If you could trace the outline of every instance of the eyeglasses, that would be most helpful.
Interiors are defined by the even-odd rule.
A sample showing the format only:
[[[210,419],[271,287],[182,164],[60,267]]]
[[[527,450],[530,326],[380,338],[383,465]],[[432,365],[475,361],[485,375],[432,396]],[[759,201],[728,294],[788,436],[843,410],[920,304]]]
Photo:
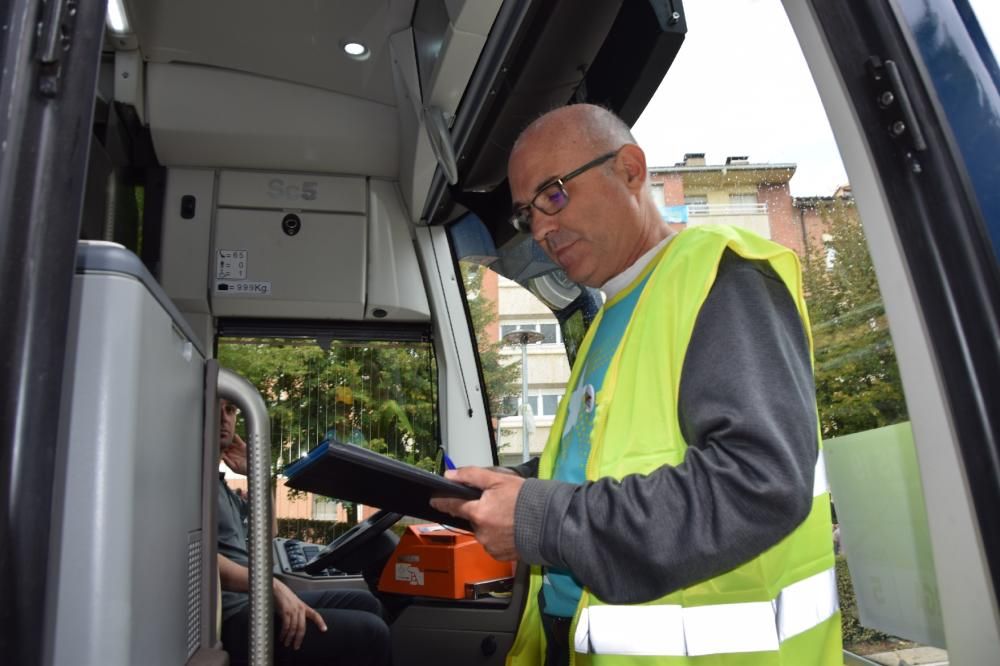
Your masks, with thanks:
[[[537,191],[529,203],[515,205],[509,222],[518,232],[531,233],[532,208],[536,209],[549,216],[555,215],[567,206],[569,202],[569,195],[565,188],[565,184],[574,178],[593,168],[603,164],[618,155],[619,149],[602,155],[561,177],[552,180],[542,185]]]

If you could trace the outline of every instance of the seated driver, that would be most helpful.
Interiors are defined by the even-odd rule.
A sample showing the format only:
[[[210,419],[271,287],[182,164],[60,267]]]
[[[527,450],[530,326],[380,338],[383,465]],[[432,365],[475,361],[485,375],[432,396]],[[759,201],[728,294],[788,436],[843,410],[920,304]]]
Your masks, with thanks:
[[[386,665],[390,663],[390,644],[388,627],[382,618],[380,602],[369,592],[359,590],[295,592],[277,579],[272,579],[275,616],[275,662],[316,665]],[[246,503],[228,487],[220,472],[218,492],[218,563],[222,589],[222,641],[234,666],[247,663],[250,613],[249,602],[247,534],[248,509]],[[237,474],[247,474],[246,444],[235,434],[236,406],[221,399],[220,453],[222,461]]]

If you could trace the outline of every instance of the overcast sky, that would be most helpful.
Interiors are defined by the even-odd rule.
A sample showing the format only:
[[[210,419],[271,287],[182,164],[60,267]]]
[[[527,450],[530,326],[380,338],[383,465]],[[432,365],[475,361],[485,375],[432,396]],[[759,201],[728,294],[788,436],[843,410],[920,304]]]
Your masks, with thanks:
[[[1000,3],[995,0],[969,0],[970,4],[977,15],[980,25],[995,56],[1000,57]]]
[[[721,164],[730,155],[747,155],[751,162],[795,163],[799,166],[789,185],[794,196],[830,195],[847,180],[833,136],[810,74],[779,0],[687,0],[684,4],[688,25],[687,37],[670,70],[633,130],[640,145],[646,150],[649,166],[670,166],[682,160],[685,152],[704,152],[708,164]],[[1000,2],[996,0],[971,0],[995,53],[1000,40]]]

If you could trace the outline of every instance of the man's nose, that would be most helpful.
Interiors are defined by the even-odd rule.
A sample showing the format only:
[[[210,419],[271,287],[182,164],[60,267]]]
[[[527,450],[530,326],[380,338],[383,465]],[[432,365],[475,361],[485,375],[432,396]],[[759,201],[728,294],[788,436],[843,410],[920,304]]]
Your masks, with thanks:
[[[559,228],[558,218],[559,212],[555,215],[547,215],[538,211],[533,211],[531,222],[531,234],[536,243],[542,244],[547,236],[555,231]]]

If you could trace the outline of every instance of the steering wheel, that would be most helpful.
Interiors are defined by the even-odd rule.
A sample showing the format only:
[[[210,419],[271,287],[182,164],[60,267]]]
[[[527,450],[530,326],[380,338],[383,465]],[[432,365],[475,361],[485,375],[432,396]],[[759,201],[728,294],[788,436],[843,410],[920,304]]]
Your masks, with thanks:
[[[307,564],[304,569],[306,573],[315,574],[329,568],[343,569],[342,563],[357,553],[402,518],[403,514],[380,510],[365,520],[357,524],[338,537],[320,552],[318,556]]]

